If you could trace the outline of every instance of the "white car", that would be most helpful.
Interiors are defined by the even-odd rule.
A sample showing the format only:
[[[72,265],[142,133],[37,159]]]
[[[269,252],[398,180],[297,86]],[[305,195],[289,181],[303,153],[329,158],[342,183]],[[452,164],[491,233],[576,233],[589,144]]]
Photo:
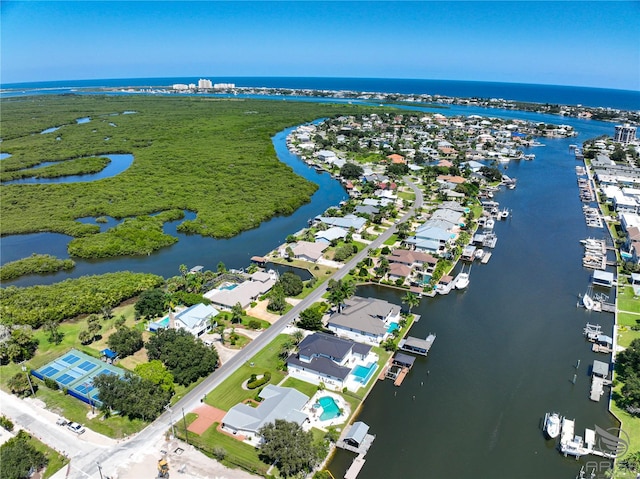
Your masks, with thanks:
[[[75,422],[70,422],[72,423],[67,424],[67,428],[77,434],[81,434],[85,432],[85,428],[80,424]]]

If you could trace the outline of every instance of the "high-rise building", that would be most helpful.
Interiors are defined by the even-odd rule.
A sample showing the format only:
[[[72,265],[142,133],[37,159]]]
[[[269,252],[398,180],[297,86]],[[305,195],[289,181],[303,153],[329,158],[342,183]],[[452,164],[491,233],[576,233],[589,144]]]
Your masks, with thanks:
[[[616,125],[615,130],[614,141],[625,145],[634,142],[636,139],[636,135],[637,127],[627,124],[622,125]]]
[[[207,79],[199,79],[198,84],[198,89],[210,89],[213,87],[212,84],[211,80]]]

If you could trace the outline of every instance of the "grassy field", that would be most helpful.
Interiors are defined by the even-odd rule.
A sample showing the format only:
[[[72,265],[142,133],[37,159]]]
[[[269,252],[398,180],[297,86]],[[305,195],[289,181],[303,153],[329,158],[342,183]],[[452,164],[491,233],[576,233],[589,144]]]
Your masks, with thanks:
[[[621,311],[632,312],[640,314],[640,300],[635,297],[632,286],[626,286],[623,288],[619,288],[618,291],[617,308]]]
[[[242,389],[242,384],[253,374],[262,374],[267,371],[271,372],[271,379],[270,384],[278,384],[285,376],[284,372],[277,369],[279,361],[279,356],[283,344],[290,339],[289,335],[281,334],[254,356],[246,361],[244,365],[240,367],[228,378],[214,390],[207,395],[206,403],[217,408],[227,411],[236,404],[240,403],[246,399],[253,398],[257,393],[259,389],[251,390]]]

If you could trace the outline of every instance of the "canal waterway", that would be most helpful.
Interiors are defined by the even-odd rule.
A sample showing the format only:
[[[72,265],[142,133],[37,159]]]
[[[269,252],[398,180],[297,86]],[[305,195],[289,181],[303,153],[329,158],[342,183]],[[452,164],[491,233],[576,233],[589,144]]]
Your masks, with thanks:
[[[594,457],[576,460],[563,457],[543,435],[539,426],[546,412],[555,411],[576,420],[576,434],[583,434],[585,427],[617,427],[617,423],[607,410],[606,394],[599,404],[589,400],[589,367],[595,359],[607,361],[608,356],[593,353],[581,333],[586,322],[599,323],[611,335],[614,315],[590,312],[576,306],[577,294],[585,291],[590,279],[590,271],[582,268],[582,237],[603,237],[605,231],[586,227],[576,182],[575,159],[568,146],[606,132],[601,125],[582,123],[579,138],[540,140],[548,146],[530,149],[537,155],[534,161],[509,162],[506,174],[518,179],[517,189],[500,191],[494,199],[513,212],[509,220],[496,223],[498,242],[488,265],[473,265],[468,289],[433,298],[424,298],[414,311],[422,316],[409,335],[424,338],[431,332],[438,336],[427,358],[420,357],[399,389],[387,380],[377,384],[364,404],[358,419],[367,423],[376,437],[359,477],[366,478],[528,478],[563,479],[575,477],[581,466]],[[358,287],[357,295],[382,298],[400,305],[403,292],[377,286]],[[341,477],[355,456],[339,450],[329,466],[335,477]]]

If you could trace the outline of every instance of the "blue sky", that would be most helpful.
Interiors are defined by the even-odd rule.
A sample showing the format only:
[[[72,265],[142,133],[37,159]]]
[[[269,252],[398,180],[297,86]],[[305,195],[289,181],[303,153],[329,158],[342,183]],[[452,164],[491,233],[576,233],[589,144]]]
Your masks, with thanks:
[[[303,2],[123,1],[18,2],[1,0],[0,41],[0,82],[5,83],[36,81],[114,78],[177,77],[294,76],[407,78],[495,81],[568,85],[640,90],[640,1],[486,2],[455,1],[389,2]]]

